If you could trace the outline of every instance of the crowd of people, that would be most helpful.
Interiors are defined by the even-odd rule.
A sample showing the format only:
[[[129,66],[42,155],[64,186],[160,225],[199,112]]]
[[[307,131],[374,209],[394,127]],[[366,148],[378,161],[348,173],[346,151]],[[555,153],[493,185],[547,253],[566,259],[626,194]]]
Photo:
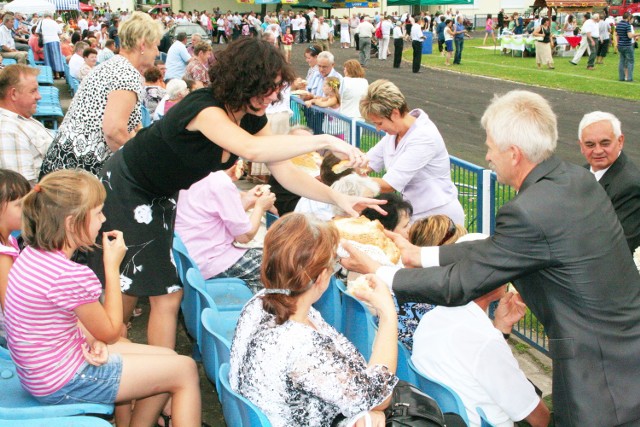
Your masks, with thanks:
[[[448,151],[437,127],[423,109],[410,109],[404,94],[389,79],[369,83],[365,76],[372,40],[379,28],[378,59],[386,60],[391,39],[410,37],[421,54],[422,27],[436,31],[443,22],[443,51],[456,51],[452,64],[459,64],[467,31],[463,17],[368,17],[330,21],[314,15],[305,25],[293,14],[265,17],[265,25],[252,13],[236,24],[234,15],[202,13],[152,16],[139,12],[121,15],[110,25],[82,18],[65,55],[65,31],[48,15],[34,24],[52,32],[41,53],[60,77],[66,68],[82,82],[55,137],[33,117],[38,99],[37,70],[21,63],[0,70],[0,139],[3,145],[0,175],[0,303],[4,317],[0,345],[9,349],[23,387],[42,403],[80,402],[115,403],[116,425],[154,425],[160,417],[176,426],[202,426],[198,372],[194,359],[174,353],[182,290],[171,255],[172,240],[177,232],[205,278],[238,277],[255,293],[242,310],[232,343],[229,380],[232,388],[258,406],[275,426],[338,425],[383,425],[397,379],[398,341],[412,351],[412,360],[419,370],[459,393],[473,426],[481,424],[475,408],[481,407],[494,425],[506,426],[525,419],[532,427],[547,426],[552,416],[557,425],[632,425],[640,421],[636,357],[640,341],[640,276],[631,256],[640,243],[640,172],[623,151],[624,138],[618,118],[598,110],[584,116],[578,130],[579,147],[589,165],[584,169],[556,158],[557,119],[548,101],[531,91],[513,91],[492,100],[480,122],[486,132],[487,160],[501,182],[518,189],[518,195],[498,211],[494,236],[467,235],[464,212],[451,176]],[[368,289],[353,292],[376,311],[378,331],[368,360],[314,308],[336,273],[364,274]],[[522,372],[504,339],[528,307],[545,326],[554,362],[553,416]],[[317,105],[368,121],[386,134],[367,154],[343,141],[344,132],[314,110],[305,109],[308,127],[289,127],[291,90],[302,90],[307,107]],[[380,222],[401,252],[401,262],[395,264],[372,249],[341,241],[333,220],[361,215]],[[228,46],[212,54],[211,45],[179,32],[160,61],[164,26],[196,21]],[[140,297],[150,299],[146,345],[129,342],[126,328]],[[269,168],[271,187],[260,185],[241,193],[234,184],[244,169],[240,159]],[[304,78],[295,75],[285,48],[308,38],[313,42],[303,51],[310,70]],[[345,61],[341,75],[328,47],[339,26],[341,48],[359,47],[361,58]],[[239,248],[257,235],[262,217],[268,210],[280,216],[265,235],[263,248]],[[311,153],[322,158],[317,178],[288,160]],[[552,22],[542,19],[532,33],[550,41]],[[554,66],[543,45],[537,65]],[[155,117],[154,124],[142,127],[143,109]],[[488,304],[498,301],[494,320],[485,316]],[[5,25],[20,18],[5,14]],[[345,170],[334,168],[347,158]],[[12,233],[21,231],[21,245]]]

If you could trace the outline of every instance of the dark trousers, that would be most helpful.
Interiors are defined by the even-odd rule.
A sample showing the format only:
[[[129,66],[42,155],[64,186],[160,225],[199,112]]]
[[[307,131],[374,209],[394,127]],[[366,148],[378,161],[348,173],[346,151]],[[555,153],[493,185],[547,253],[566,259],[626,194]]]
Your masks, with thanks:
[[[355,47],[358,52],[360,48],[359,47],[359,34],[356,33],[354,36],[355,46]]]
[[[393,67],[395,68],[399,68],[401,63],[402,54],[403,46],[403,39],[401,38],[397,38],[395,39],[394,40],[394,54]]]
[[[461,57],[464,44],[464,39],[459,38],[455,38],[454,40],[455,48],[455,52],[453,64],[460,64],[461,60]]]
[[[594,43],[589,43],[589,41],[587,41],[587,42],[589,46],[590,52],[588,60],[587,67],[591,67],[590,68],[594,67],[598,49],[599,41],[595,40],[594,39]]]
[[[440,53],[442,53],[444,49],[445,40],[443,39],[438,39],[438,49]]]
[[[422,53],[422,46],[423,42],[421,41],[412,41],[413,57],[412,71],[415,73],[419,72],[421,63]]]

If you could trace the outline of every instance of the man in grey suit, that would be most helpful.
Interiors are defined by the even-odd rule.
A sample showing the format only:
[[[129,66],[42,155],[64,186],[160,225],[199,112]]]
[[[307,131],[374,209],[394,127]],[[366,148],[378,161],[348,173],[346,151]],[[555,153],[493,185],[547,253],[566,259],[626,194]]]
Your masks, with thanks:
[[[640,244],[640,169],[623,153],[624,135],[621,130],[621,123],[613,114],[598,111],[585,114],[579,125],[579,141],[581,152],[589,164],[587,166],[610,198],[623,229],[627,242],[632,253]]]
[[[487,134],[487,160],[501,182],[517,189],[518,195],[500,209],[496,218],[495,234],[486,240],[439,247],[417,248],[398,236],[393,236],[400,247],[405,266],[433,268],[406,268],[382,267],[355,250],[342,263],[351,270],[366,273],[374,272],[393,288],[399,304],[411,301],[453,306],[462,305],[511,280],[531,310],[543,324],[550,339],[550,353],[553,360],[553,396],[555,425],[581,427],[624,426],[640,425],[640,275],[634,264],[616,214],[604,190],[584,168],[565,163],[553,155],[557,141],[557,121],[548,102],[538,95],[527,91],[513,91],[494,99],[481,120]]]

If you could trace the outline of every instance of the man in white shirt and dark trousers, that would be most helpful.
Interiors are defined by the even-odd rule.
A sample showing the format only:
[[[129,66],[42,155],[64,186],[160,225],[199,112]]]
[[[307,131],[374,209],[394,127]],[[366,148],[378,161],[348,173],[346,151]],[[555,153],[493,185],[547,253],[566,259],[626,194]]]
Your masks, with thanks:
[[[405,35],[402,21],[398,21],[394,26],[393,30],[394,48],[394,57],[393,68],[400,68],[401,61],[402,57],[403,45],[403,40]]]
[[[596,50],[594,35],[598,33],[598,28],[596,23],[591,19],[591,15],[588,12],[584,14],[585,20],[582,26],[581,31],[582,39],[576,53],[570,63],[573,65],[578,65],[586,49],[589,53],[589,61],[587,69],[593,69],[593,63],[595,62]],[[593,55],[593,61],[590,59]]]
[[[413,60],[412,69],[413,73],[418,73],[420,72],[422,53],[422,47],[424,36],[422,32],[422,19],[420,19],[416,22],[412,17],[411,19],[412,24],[411,27],[411,31],[410,35],[412,43],[413,55]]]

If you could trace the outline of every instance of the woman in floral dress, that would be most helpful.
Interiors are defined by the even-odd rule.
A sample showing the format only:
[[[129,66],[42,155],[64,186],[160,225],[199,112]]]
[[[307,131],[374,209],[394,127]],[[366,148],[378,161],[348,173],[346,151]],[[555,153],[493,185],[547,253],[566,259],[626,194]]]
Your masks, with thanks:
[[[300,136],[272,136],[265,113],[267,106],[279,98],[279,89],[293,80],[294,74],[282,55],[272,44],[252,38],[244,38],[234,42],[218,55],[218,60],[210,71],[211,87],[192,92],[167,112],[163,119],[142,130],[107,161],[101,175],[108,195],[103,210],[107,219],[102,228],[120,230],[126,235],[128,251],[121,265],[121,280],[124,304],[124,319],[129,319],[139,296],[149,296],[151,309],[147,331],[149,344],[174,348],[177,318],[182,292],[170,255],[172,246],[177,193],[213,172],[230,168],[240,156],[252,161],[264,162],[271,165],[271,170],[291,191],[326,202],[338,204],[355,215],[353,205],[381,202],[346,196],[335,192],[284,160],[319,149],[328,149],[350,159],[357,165],[364,165],[364,155],[357,149],[330,135]],[[95,250],[89,256],[89,265],[101,276],[102,264],[100,250]]]
[[[377,311],[380,321],[369,362],[365,360],[352,343],[324,321],[320,313],[311,307],[327,289],[336,268],[338,259],[336,254],[339,238],[337,230],[331,222],[320,221],[304,214],[292,213],[284,216],[272,225],[265,238],[264,253],[261,275],[265,288],[245,305],[236,328],[231,351],[229,380],[231,387],[258,406],[267,416],[273,427],[287,427],[349,425],[363,416],[373,418],[373,425],[384,425],[384,409],[389,405],[391,393],[398,380],[394,374],[397,363],[397,317],[388,286],[373,276],[367,279],[370,290],[354,291],[356,297],[365,301]]]

